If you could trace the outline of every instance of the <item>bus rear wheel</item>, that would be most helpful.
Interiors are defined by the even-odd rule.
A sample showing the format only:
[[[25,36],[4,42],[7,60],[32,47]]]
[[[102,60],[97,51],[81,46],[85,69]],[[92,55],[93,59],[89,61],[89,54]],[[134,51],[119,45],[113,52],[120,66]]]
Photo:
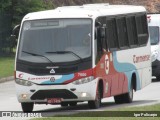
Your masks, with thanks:
[[[124,94],[124,102],[127,103],[131,103],[133,100],[133,84],[131,84],[130,91],[128,93]]]
[[[34,103],[21,103],[21,105],[23,112],[32,112],[33,111]]]
[[[129,92],[121,95],[114,96],[115,103],[118,104],[127,103],[131,103],[133,100],[133,84],[131,84]]]
[[[94,109],[96,109],[100,107],[101,105],[101,95],[99,87],[96,94],[96,99],[91,101],[88,101],[88,104],[89,108]]]
[[[114,96],[115,103],[118,104],[124,103],[124,94],[120,95]]]

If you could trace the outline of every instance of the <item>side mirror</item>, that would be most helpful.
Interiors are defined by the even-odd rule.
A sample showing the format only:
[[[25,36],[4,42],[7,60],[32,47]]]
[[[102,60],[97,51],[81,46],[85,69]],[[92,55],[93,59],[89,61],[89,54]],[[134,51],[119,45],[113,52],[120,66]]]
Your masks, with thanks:
[[[20,28],[20,25],[17,25],[13,28],[12,33],[10,37],[11,42],[13,47],[15,47],[17,44],[17,40]]]
[[[13,28],[12,32],[11,37],[13,36],[17,36],[18,37],[20,26],[21,25],[17,25]]]

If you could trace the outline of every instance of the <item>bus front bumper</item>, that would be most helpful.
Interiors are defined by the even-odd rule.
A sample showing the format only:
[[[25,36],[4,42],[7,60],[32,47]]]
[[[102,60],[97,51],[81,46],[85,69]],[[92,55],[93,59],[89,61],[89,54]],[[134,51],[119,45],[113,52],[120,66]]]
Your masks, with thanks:
[[[97,80],[96,79],[90,82],[78,85],[71,83],[64,85],[40,85],[34,84],[31,86],[26,86],[20,85],[16,83],[16,89],[17,97],[19,102],[26,102],[43,103],[47,103],[47,99],[52,98],[61,98],[62,102],[73,101],[84,101],[95,100],[97,84]]]

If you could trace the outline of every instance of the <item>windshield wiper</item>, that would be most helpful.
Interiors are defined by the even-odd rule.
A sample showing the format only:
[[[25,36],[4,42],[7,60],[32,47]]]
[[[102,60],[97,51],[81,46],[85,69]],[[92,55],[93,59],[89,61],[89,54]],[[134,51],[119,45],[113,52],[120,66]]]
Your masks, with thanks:
[[[25,51],[21,51],[23,52],[34,56],[38,56],[46,58],[49,62],[53,63],[53,61],[52,61],[47,57],[43,55],[38,54]]]
[[[82,58],[78,55],[75,53],[71,51],[58,51],[52,52],[53,51],[49,52],[45,52],[48,53],[53,53],[60,54],[71,53],[75,56],[80,59],[81,62],[83,62]]]

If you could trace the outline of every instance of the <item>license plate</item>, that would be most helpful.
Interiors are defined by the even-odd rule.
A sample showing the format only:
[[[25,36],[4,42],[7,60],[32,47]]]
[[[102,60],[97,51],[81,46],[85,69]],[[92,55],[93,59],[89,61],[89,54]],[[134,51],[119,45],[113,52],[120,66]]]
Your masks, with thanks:
[[[47,101],[47,103],[52,104],[54,104],[61,103],[62,99],[63,98],[48,98]]]

